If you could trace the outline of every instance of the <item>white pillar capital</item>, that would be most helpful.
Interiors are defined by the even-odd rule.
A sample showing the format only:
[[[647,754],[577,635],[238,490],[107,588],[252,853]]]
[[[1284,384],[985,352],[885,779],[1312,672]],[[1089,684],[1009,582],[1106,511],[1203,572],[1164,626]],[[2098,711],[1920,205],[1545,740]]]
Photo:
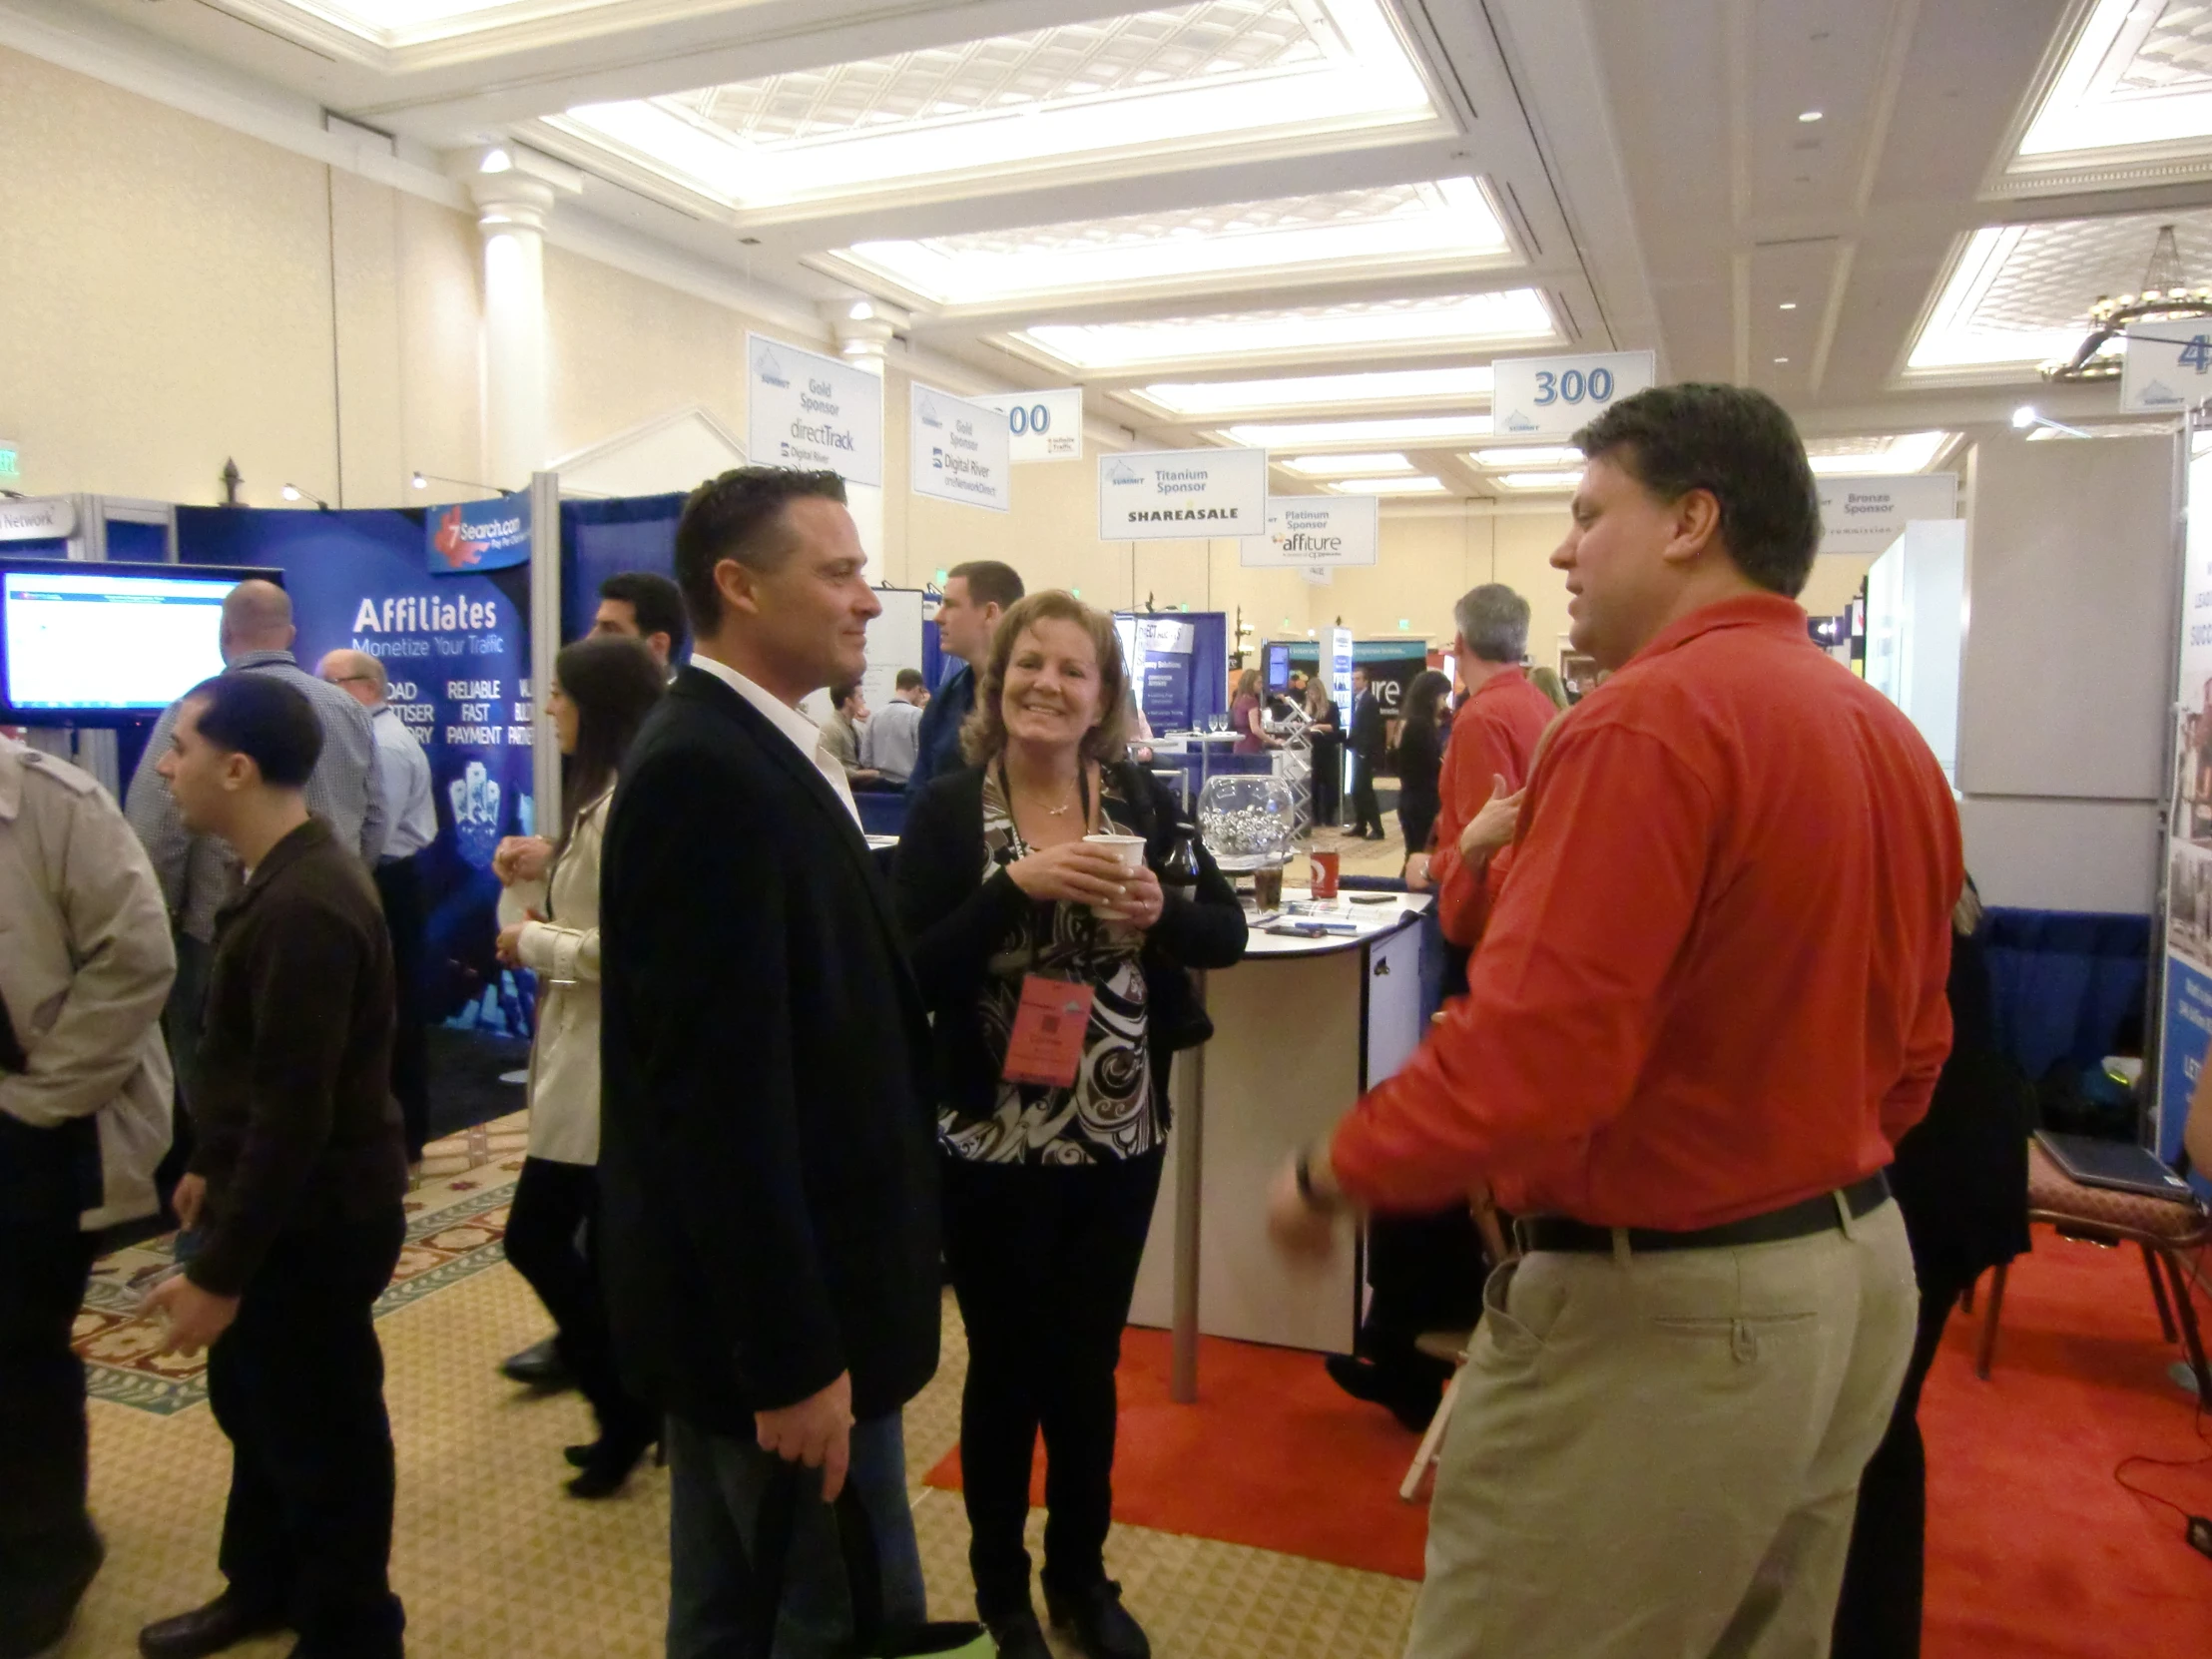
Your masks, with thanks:
[[[471,174],[466,182],[469,195],[478,211],[478,229],[487,236],[505,231],[540,234],[557,196],[555,186],[519,173],[512,172],[492,175]]]

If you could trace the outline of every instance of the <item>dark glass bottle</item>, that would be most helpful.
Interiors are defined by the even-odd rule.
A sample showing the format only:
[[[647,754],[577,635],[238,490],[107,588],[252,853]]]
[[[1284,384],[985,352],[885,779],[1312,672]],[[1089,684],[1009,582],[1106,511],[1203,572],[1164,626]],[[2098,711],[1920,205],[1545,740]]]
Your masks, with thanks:
[[[1201,867],[1195,841],[1195,829],[1187,823],[1178,822],[1173,828],[1173,844],[1158,873],[1164,888],[1186,899],[1194,897],[1200,879]]]

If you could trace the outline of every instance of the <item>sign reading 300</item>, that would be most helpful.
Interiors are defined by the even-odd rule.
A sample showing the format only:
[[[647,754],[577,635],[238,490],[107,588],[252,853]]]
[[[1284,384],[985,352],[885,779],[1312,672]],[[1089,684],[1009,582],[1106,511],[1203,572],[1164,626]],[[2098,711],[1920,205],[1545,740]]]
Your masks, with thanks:
[[[1646,350],[1560,356],[1500,359],[1494,364],[1493,427],[1499,437],[1568,436],[1601,414],[1611,403],[1652,386],[1655,376],[1655,354]]]

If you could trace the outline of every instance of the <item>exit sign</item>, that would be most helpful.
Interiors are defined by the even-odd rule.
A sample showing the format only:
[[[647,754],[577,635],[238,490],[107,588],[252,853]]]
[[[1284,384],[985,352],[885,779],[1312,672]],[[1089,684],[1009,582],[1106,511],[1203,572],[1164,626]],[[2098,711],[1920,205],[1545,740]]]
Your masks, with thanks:
[[[0,440],[0,479],[14,479],[20,477],[19,454],[17,446],[11,442]]]

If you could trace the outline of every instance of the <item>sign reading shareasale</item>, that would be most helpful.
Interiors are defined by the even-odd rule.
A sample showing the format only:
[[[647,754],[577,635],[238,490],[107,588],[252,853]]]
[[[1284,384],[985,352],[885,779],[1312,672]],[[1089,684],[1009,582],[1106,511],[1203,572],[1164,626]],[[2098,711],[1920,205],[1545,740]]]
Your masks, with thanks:
[[[1252,537],[1266,533],[1268,454],[1263,449],[1210,448],[1184,451],[1101,454],[1099,458],[1099,533],[1102,540]]]
[[[999,511],[1010,511],[1008,418],[1001,411],[910,381],[909,482],[913,493]]]
[[[1375,565],[1379,560],[1379,504],[1376,497],[1272,496],[1267,501],[1266,534],[1244,540],[1240,553],[1241,565],[1329,569],[1336,566]]]
[[[882,379],[864,370],[765,335],[748,333],[748,424],[751,459],[760,464],[835,472],[847,482],[880,487],[882,480]]]
[[[1908,521],[1956,517],[1956,474],[1949,473],[1850,477],[1826,477],[1817,479],[1823,534],[1819,552],[1879,555],[1902,534]]]

